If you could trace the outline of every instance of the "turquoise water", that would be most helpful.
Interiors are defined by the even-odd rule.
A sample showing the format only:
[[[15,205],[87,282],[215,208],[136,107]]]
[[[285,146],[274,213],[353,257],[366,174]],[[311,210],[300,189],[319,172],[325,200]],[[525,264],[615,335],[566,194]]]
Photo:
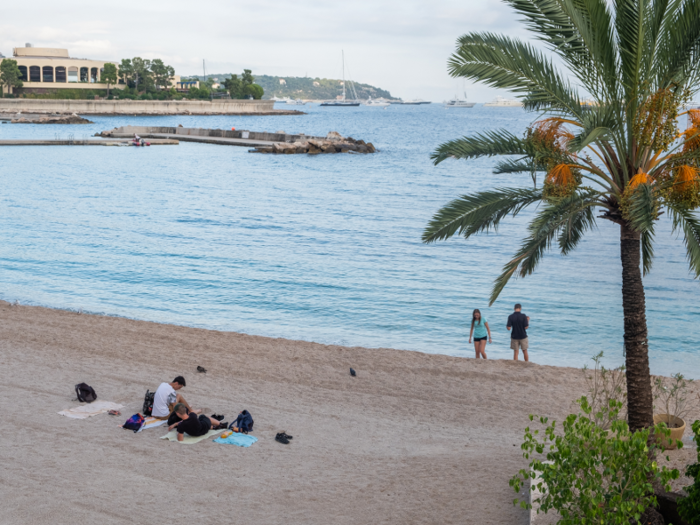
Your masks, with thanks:
[[[1,147],[0,166],[3,182],[0,198],[0,297],[5,300],[193,326],[336,344],[399,348],[471,357],[474,349],[467,341],[471,309],[480,308],[491,325],[495,343],[486,347],[490,358],[512,358],[505,323],[514,302],[521,302],[531,319],[531,361],[544,364],[581,366],[603,349],[611,366],[622,362],[622,324],[618,227],[603,221],[568,258],[551,253],[534,276],[512,281],[493,308],[486,307],[493,280],[518,247],[529,213],[506,222],[497,233],[429,245],[419,242],[423,227],[439,207],[460,194],[501,186],[529,186],[530,176],[492,175],[493,159],[446,162],[434,168],[428,155],[441,141],[500,126],[520,133],[534,116],[517,108],[450,109],[433,105],[389,108],[323,108],[307,105],[305,116],[255,117],[98,117],[88,126],[0,125],[0,138],[78,138],[126,124],[194,126],[324,134],[331,130],[372,142],[382,151],[376,155],[278,156],[251,154],[244,148],[187,143],[147,148],[71,147]],[[655,266],[646,283],[652,371],[700,377],[700,354],[697,346],[698,286],[688,273],[682,241],[672,235],[669,223],[663,219],[658,229]]]

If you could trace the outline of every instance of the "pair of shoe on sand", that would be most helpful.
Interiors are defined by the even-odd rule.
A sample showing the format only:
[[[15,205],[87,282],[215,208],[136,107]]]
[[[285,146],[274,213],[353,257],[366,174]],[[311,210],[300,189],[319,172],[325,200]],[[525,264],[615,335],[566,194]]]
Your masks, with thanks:
[[[292,436],[287,434],[283,430],[283,432],[278,433],[275,438],[275,440],[281,443],[285,444],[289,444],[290,440],[294,437]]]

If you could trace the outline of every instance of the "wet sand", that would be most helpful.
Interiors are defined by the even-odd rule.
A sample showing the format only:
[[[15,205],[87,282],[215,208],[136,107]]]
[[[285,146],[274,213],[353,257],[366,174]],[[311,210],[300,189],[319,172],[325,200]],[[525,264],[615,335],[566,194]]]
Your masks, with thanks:
[[[0,362],[3,371],[0,392],[5,406],[1,439],[0,499],[3,503],[1,523],[145,523],[239,521],[250,524],[527,524],[529,514],[511,504],[515,496],[507,480],[526,464],[519,447],[529,412],[561,419],[572,410],[572,401],[586,392],[580,370],[506,361],[483,361],[389,349],[349,348],[215,331],[0,303]],[[225,415],[228,422],[244,407],[253,414],[258,442],[248,449],[206,441],[190,446],[158,439],[167,432],[163,426],[136,434],[117,427],[141,408],[145,391],[183,374],[188,386],[181,391],[192,406]],[[125,404],[121,417],[101,415],[85,420],[71,420],[56,413],[77,404],[73,386],[82,381],[94,387],[100,399]],[[284,430],[295,437],[289,446],[274,442],[275,433]],[[674,457],[680,462],[693,453],[688,448]],[[205,375],[195,372],[198,364],[209,370]],[[357,370],[357,377],[350,377],[349,368]]]

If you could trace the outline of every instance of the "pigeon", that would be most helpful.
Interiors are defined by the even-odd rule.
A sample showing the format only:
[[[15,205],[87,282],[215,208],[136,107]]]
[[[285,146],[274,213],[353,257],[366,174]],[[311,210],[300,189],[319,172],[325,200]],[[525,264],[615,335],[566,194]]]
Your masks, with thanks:
[[[356,376],[356,371],[352,368],[350,368],[350,375],[354,377]]]
[[[197,371],[201,373],[206,373],[207,371],[206,369],[201,366],[197,366]]]

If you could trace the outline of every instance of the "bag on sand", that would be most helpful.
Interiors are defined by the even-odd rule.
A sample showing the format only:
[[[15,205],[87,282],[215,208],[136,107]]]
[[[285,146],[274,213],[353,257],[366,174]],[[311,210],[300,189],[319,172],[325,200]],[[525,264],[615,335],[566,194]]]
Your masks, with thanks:
[[[151,416],[153,407],[154,401],[155,392],[150,392],[150,390],[147,390],[144,400],[142,411],[145,416]]]
[[[134,431],[134,433],[138,432],[145,421],[145,418],[141,414],[137,413],[130,417],[122,427],[122,428],[132,430]]]
[[[237,428],[239,432],[247,433],[252,431],[254,423],[252,416],[247,410],[243,410],[238,416],[236,420],[230,424],[229,429]]]
[[[77,397],[80,402],[90,403],[96,400],[97,396],[94,389],[85,383],[81,383],[74,386]]]

